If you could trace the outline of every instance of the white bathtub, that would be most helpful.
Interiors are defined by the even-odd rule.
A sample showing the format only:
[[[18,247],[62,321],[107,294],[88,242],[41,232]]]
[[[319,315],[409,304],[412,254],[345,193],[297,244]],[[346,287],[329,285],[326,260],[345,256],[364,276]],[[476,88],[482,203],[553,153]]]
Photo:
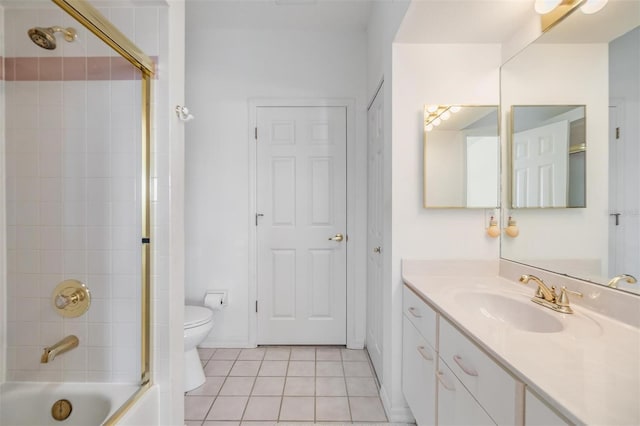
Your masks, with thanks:
[[[87,383],[50,383],[28,382],[8,382],[0,385],[0,426],[47,426],[51,425],[60,426],[99,426],[107,419],[139,388],[135,384]],[[72,404],[72,412],[65,421],[57,421],[52,417],[51,410],[54,403],[61,399],[66,399]]]

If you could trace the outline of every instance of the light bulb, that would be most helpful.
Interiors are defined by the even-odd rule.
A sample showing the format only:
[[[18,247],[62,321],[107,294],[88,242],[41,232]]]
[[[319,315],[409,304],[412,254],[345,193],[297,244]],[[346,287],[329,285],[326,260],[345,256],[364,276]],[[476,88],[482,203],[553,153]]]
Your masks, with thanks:
[[[452,106],[448,109],[453,113],[456,113],[460,111],[461,109],[461,107],[459,106]]]
[[[441,123],[441,119],[439,118],[435,118],[437,119],[433,120],[432,124],[435,126],[439,126]]]
[[[508,225],[505,231],[507,235],[513,238],[517,237],[519,234],[519,229],[516,221],[512,219],[511,215],[508,220]]]
[[[486,231],[487,233],[490,237],[495,238],[499,236],[500,234],[500,230],[497,224],[497,222],[493,216],[491,216],[489,226]]]
[[[438,105],[428,105],[426,108],[427,112],[432,113],[436,111],[438,107],[436,106]]]
[[[434,126],[430,123],[431,124],[428,124],[425,128],[426,131],[428,132],[432,131]]]
[[[560,4],[562,0],[536,0],[534,5],[535,11],[539,14],[546,14],[554,10]]]
[[[608,0],[587,0],[580,8],[583,13],[588,14],[592,14],[596,13],[602,9],[607,3]]]
[[[440,117],[443,120],[447,120],[449,119],[451,115],[449,111],[448,110],[444,112],[443,112]]]

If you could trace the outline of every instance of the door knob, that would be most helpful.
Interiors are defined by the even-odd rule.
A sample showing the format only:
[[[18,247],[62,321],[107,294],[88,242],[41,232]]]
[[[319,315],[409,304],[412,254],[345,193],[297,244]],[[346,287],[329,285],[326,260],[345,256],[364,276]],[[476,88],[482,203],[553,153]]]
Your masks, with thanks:
[[[334,241],[339,242],[343,241],[344,237],[343,234],[339,233],[334,236],[329,238],[330,241]]]
[[[373,252],[375,253],[379,253],[377,254],[381,253],[381,247],[379,246],[374,248],[373,247]]]

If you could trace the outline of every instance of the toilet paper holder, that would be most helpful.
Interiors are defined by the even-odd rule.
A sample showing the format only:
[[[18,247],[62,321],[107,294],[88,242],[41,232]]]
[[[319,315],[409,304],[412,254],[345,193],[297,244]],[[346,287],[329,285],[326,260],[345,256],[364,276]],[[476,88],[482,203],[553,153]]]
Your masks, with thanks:
[[[204,305],[212,308],[216,308],[226,307],[228,304],[228,292],[225,290],[208,290],[205,294],[204,301]]]

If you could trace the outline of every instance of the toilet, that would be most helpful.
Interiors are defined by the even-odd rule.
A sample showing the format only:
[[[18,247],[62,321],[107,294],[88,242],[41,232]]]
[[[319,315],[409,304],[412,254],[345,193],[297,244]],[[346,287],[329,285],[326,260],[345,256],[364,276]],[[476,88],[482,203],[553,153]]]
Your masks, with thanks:
[[[213,326],[213,310],[203,306],[185,305],[184,318],[184,348],[185,352],[184,359],[184,391],[188,392],[202,385],[205,381],[205,377],[202,365],[197,350],[197,346],[204,340],[211,330]]]

